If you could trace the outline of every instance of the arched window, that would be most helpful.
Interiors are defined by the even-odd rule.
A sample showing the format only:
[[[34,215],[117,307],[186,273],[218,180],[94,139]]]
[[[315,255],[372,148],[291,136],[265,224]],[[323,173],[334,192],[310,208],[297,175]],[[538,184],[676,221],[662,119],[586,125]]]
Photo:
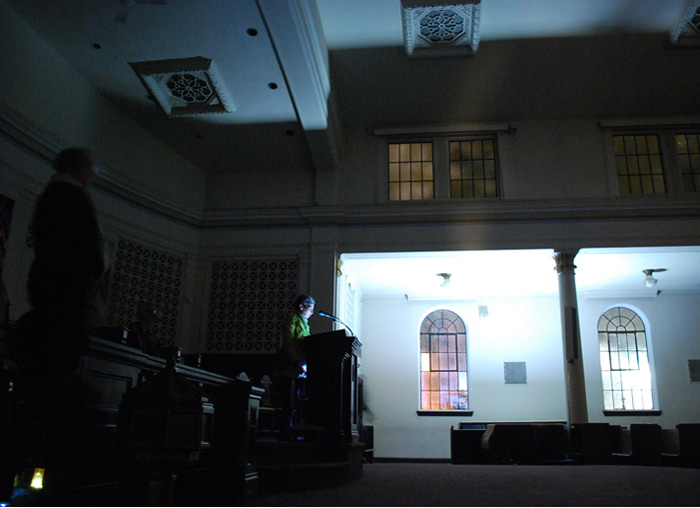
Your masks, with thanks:
[[[651,373],[646,330],[641,318],[632,310],[622,307],[615,307],[604,313],[599,320],[598,327],[599,347],[605,410],[648,410],[654,408],[652,393]]]
[[[466,329],[463,320],[454,312],[442,309],[432,312],[423,320],[420,330],[421,397],[421,410],[463,410],[469,407],[467,372],[467,352]]]

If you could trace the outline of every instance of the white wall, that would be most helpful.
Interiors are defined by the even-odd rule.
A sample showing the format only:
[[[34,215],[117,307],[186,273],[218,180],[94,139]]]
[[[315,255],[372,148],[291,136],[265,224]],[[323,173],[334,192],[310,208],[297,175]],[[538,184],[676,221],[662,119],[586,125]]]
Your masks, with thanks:
[[[212,210],[229,209],[247,209],[264,208],[269,206],[286,207],[309,206],[313,205],[315,179],[311,167],[306,171],[296,171],[278,167],[260,167],[256,172],[222,172],[210,174],[208,180],[207,207]]]
[[[363,344],[361,368],[366,406],[363,423],[374,426],[375,456],[395,458],[449,458],[449,428],[463,422],[532,421],[566,421],[566,397],[558,297],[536,297],[532,298],[487,299],[467,302],[410,301],[403,298],[363,298],[361,339]],[[589,420],[627,426],[632,423],[657,423],[669,430],[679,424],[700,421],[700,383],[689,383],[687,360],[700,358],[700,321],[688,317],[696,314],[700,304],[699,295],[662,295],[657,298],[623,300],[579,298],[579,304]],[[660,416],[604,416],[597,332],[598,319],[610,306],[626,305],[640,312],[648,322]],[[439,308],[453,310],[463,318],[467,326],[470,409],[473,416],[418,416],[420,387],[419,368],[419,324],[428,313]],[[504,384],[503,362],[527,362],[527,385]],[[489,317],[477,317],[480,304],[488,307]]]
[[[700,321],[696,318],[700,305],[700,295],[661,293],[657,298],[608,299],[579,299],[580,323],[584,360],[589,417],[590,421],[627,425],[631,423],[658,423],[664,428],[673,429],[677,423],[691,423],[700,421],[700,383],[689,382],[688,359],[700,359]],[[599,317],[608,309],[617,306],[628,307],[638,313],[648,325],[647,336],[651,347],[653,367],[658,408],[662,415],[653,417],[607,417],[603,415],[602,387],[598,349],[597,326]]]
[[[366,297],[363,302],[361,340],[363,344],[361,368],[366,406],[365,424],[374,425],[375,457],[449,458],[449,429],[462,421],[482,422],[505,421],[566,421],[565,389],[558,298],[541,297],[528,299],[489,299],[467,302],[410,301],[403,298],[375,299]],[[419,325],[428,312],[441,308],[452,310],[463,318],[467,327],[470,407],[474,416],[418,416],[419,404]],[[527,362],[527,384],[517,385],[504,383],[504,362]],[[478,318],[479,305],[488,307],[489,317]]]

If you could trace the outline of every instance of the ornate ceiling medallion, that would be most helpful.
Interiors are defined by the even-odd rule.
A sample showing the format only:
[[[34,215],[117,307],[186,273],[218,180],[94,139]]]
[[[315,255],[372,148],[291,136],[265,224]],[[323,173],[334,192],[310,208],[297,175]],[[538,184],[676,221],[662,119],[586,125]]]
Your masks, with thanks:
[[[405,49],[409,56],[439,56],[452,54],[457,55],[474,54],[479,45],[480,0],[465,1],[458,4],[442,5],[416,0],[402,0],[402,9],[404,40]]]
[[[199,57],[129,63],[146,88],[168,116],[173,117],[223,113],[232,113],[235,108],[224,86],[214,62],[210,59]]]

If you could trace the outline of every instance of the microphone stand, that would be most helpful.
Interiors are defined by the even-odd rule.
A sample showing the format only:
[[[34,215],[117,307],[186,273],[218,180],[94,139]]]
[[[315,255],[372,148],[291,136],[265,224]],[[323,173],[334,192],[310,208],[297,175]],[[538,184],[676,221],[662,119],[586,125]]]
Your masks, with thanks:
[[[353,330],[345,323],[337,317],[326,313],[324,312],[319,312],[318,315],[329,319],[340,324],[346,328],[351,334],[353,337],[357,337],[356,336]]]

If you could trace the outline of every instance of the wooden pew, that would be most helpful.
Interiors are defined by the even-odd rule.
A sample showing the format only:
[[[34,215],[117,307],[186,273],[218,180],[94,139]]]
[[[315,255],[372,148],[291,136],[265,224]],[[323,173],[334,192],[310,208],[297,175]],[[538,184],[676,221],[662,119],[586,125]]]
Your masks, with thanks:
[[[167,364],[164,359],[148,355],[118,342],[96,337],[89,337],[84,354],[80,357],[76,371],[59,382],[17,387],[21,395],[12,426],[15,447],[9,451],[15,458],[16,466],[32,474],[34,468],[44,468],[45,480],[44,490],[28,492],[44,503],[83,506],[126,505],[140,502],[134,496],[135,475],[145,473],[137,460],[135,451],[119,428],[121,404],[125,393],[136,389],[160,374]],[[254,435],[261,390],[249,383],[183,364],[175,364],[176,374],[198,387],[204,400],[213,406],[213,417],[207,417],[206,443],[195,461],[179,471],[183,484],[194,481],[206,482],[209,505],[242,502],[254,492],[256,484]],[[226,478],[225,489],[219,487],[217,479]],[[188,491],[184,488],[177,490],[175,494]]]

